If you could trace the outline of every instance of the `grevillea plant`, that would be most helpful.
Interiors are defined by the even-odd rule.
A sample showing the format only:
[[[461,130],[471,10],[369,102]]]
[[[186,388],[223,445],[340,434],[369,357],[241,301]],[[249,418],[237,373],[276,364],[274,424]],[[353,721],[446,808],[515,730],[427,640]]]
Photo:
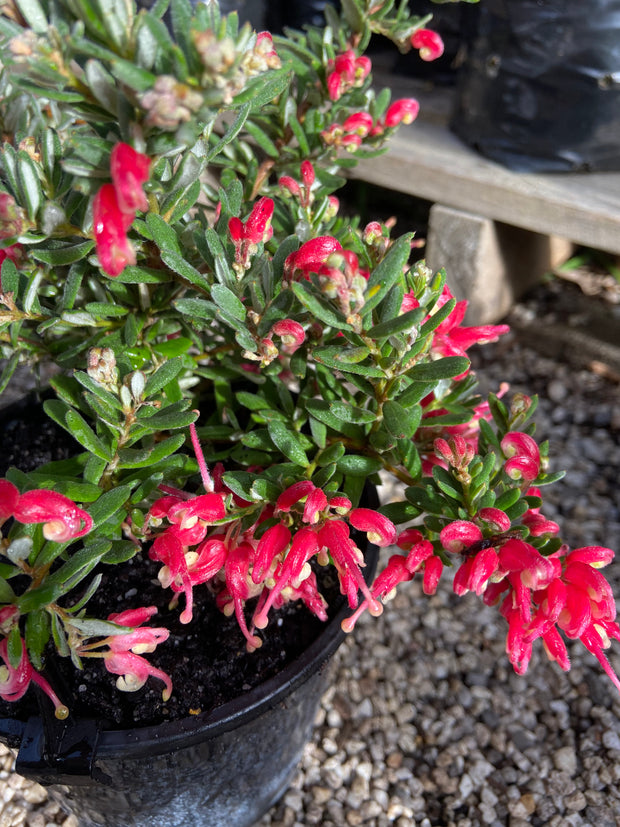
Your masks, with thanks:
[[[151,678],[162,682],[164,700],[174,691],[172,677],[157,668],[156,646],[165,646],[169,631],[157,625],[156,608],[133,604],[104,618],[89,614],[89,601],[111,567],[150,558],[158,563],[160,584],[195,637],[195,600],[211,600],[235,619],[249,651],[260,647],[275,611],[294,600],[322,619],[328,615],[316,572],[333,565],[351,613],[342,625],[350,632],[364,610],[378,616],[397,586],[418,576],[427,595],[437,589],[445,567],[457,566],[452,588],[498,606],[508,623],[507,654],[517,672],[525,672],[537,638],[564,670],[569,667],[565,638],[581,640],[620,688],[603,650],[620,634],[611,590],[599,569],[613,558],[606,548],[569,549],[544,511],[541,489],[561,476],[547,472],[547,447],[533,437],[536,400],[502,387],[486,401],[478,395],[466,350],[506,333],[506,326],[464,326],[465,302],[454,300],[444,276],[416,258],[411,235],[391,239],[389,224],[342,216],[335,195],[356,160],[382,153],[393,131],[417,117],[418,103],[371,87],[371,60],[363,53],[375,32],[428,60],[441,54],[443,44],[427,20],[388,0],[344,0],[341,15],[328,9],[327,28],[275,38],[221,16],[214,2],[192,8],[187,0],[156,0],[148,12],[122,0],[5,0],[0,20],[1,78],[0,220],[2,391],[19,363],[55,366],[45,411],[77,441],[74,457],[25,472],[12,468],[0,482],[0,697],[15,702],[35,683],[49,696],[61,718],[70,704],[43,674],[50,657],[66,657],[82,670],[89,658],[101,658],[122,690],[136,690]],[[362,498],[365,484],[379,482],[381,472],[399,482],[402,500],[371,509]],[[394,551],[370,585],[363,578],[364,559],[354,537]]]

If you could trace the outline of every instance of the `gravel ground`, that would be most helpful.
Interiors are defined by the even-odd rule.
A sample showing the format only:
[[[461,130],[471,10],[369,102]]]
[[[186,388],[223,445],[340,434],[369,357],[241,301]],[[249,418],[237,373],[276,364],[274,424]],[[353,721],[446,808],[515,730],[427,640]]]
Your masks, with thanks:
[[[346,826],[493,827],[614,827],[620,823],[620,698],[591,655],[577,643],[571,647],[572,671],[564,674],[537,649],[526,677],[515,676],[504,654],[505,625],[496,610],[485,606],[473,595],[458,600],[447,587],[429,600],[415,582],[404,587],[380,619],[365,617],[334,659],[334,684],[323,699],[318,724],[290,790],[256,827]],[[490,390],[509,380],[513,390],[541,393],[538,436],[550,439],[554,468],[567,468],[569,478],[548,491],[546,515],[563,523],[563,536],[574,546],[601,544],[620,549],[620,498],[616,487],[620,462],[620,383],[612,345],[599,359],[586,348],[566,362],[567,349],[561,346],[548,356],[533,347],[548,309],[538,299],[519,305],[513,319],[520,333],[482,350],[474,357]],[[0,756],[1,804],[0,827],[61,825],[75,827],[78,823],[47,800],[45,791],[10,772],[10,755]],[[620,595],[620,561],[605,572]],[[620,673],[620,647],[617,643],[611,662]]]

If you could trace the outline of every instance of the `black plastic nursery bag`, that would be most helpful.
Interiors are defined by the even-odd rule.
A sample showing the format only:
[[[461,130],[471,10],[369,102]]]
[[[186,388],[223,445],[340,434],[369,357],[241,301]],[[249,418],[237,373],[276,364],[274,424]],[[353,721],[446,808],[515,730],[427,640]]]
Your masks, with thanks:
[[[542,172],[620,170],[620,0],[483,0],[480,4],[479,30],[459,79],[459,91],[451,128],[467,143],[485,155],[517,171]]]

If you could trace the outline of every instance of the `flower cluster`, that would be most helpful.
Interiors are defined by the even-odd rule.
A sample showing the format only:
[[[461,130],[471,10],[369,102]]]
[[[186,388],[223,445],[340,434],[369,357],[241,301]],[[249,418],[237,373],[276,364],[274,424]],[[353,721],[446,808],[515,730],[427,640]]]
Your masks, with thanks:
[[[382,610],[363,578],[364,557],[351,536],[351,528],[366,534],[369,541],[380,546],[390,545],[396,538],[396,529],[391,521],[374,509],[353,506],[350,499],[340,494],[330,495],[306,479],[287,487],[272,504],[255,509],[254,519],[244,528],[250,503],[237,497],[229,497],[219,469],[211,480],[195,431],[192,425],[193,441],[207,486],[216,489],[190,497],[182,492],[170,493],[156,500],[149,511],[145,525],[146,536],[153,539],[149,555],[163,565],[158,575],[162,586],[185,596],[185,606],[180,616],[181,623],[190,623],[192,619],[195,585],[208,584],[224,614],[234,614],[245,637],[248,651],[260,648],[262,641],[255,631],[267,627],[269,612],[286,602],[300,600],[322,620],[327,619],[327,605],[319,591],[312,560],[323,566],[332,561],[350,608],[356,608],[360,589],[371,612],[379,615]],[[245,615],[246,603],[257,597],[249,627]]]
[[[337,101],[347,91],[353,88],[361,86],[371,70],[371,60],[365,55],[358,56],[352,49],[348,50],[329,61],[327,67],[326,82],[329,98],[333,101]]]

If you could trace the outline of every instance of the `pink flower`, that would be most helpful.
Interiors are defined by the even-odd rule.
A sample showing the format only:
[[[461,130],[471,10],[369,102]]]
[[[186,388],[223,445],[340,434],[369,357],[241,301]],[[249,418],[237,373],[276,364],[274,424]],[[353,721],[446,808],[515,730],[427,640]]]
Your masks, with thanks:
[[[0,525],[13,515],[19,499],[19,492],[15,485],[5,479],[0,479]]]
[[[357,593],[360,589],[368,601],[369,612],[374,615],[380,615],[382,610],[381,604],[373,597],[361,573],[361,569],[365,564],[361,553],[349,535],[349,529],[345,522],[338,520],[328,520],[318,532],[319,543],[329,551],[334,561],[340,580],[342,593],[347,596],[350,608],[356,608],[358,601]]]
[[[320,236],[307,241],[295,252],[290,254],[285,260],[284,273],[290,279],[296,278],[299,274],[304,278],[308,278],[312,272],[317,273],[333,253],[342,252],[342,246],[338,240],[330,236]]]
[[[246,647],[249,652],[253,651],[262,645],[262,640],[248,630],[244,612],[245,603],[252,595],[250,587],[250,570],[254,556],[254,548],[248,543],[242,543],[234,548],[230,549],[225,565],[225,581],[227,591],[230,596],[237,622],[247,642]]]
[[[275,323],[272,327],[269,336],[271,337],[274,335],[280,336],[282,343],[286,347],[289,354],[293,354],[305,341],[305,333],[304,329],[300,323],[290,319],[285,319]]]
[[[412,123],[418,115],[419,109],[419,105],[418,101],[412,98],[406,98],[397,100],[390,104],[385,114],[384,121],[385,126],[389,128],[393,128],[401,123],[408,124]]]
[[[7,259],[11,260],[14,264],[18,264],[21,257],[22,251],[22,245],[18,244],[14,244],[7,247],[0,249],[0,268],[3,262]]]
[[[473,522],[464,520],[457,520],[452,522],[441,530],[440,535],[440,541],[443,547],[448,551],[454,553],[460,553],[467,547],[482,540],[483,535],[480,529]]]
[[[314,168],[312,164],[309,160],[303,160],[300,166],[300,171],[303,183],[306,188],[309,189],[311,188],[315,180],[315,173]]]
[[[521,517],[521,521],[529,530],[531,536],[536,537],[547,535],[552,536],[558,534],[560,530],[560,526],[540,513],[540,507],[536,508],[531,508]],[[527,495],[540,496],[540,490],[537,488],[531,488],[527,491]]]
[[[442,356],[466,356],[466,350],[474,344],[495,341],[499,335],[507,333],[510,328],[506,325],[486,325],[471,327],[460,327],[467,308],[467,301],[456,302],[455,308],[443,322],[435,329],[432,346],[432,351]],[[440,299],[436,304],[437,310],[453,297],[448,287],[446,286]],[[466,376],[467,370],[462,376]]]
[[[301,480],[288,487],[278,498],[276,502],[276,511],[289,512],[294,504],[305,499],[315,488],[314,484],[309,480]]]
[[[29,661],[24,641],[21,641],[22,652],[19,664],[15,668],[11,665],[8,654],[8,643],[6,637],[0,641],[0,697],[4,700],[10,702],[17,701],[24,696],[31,682],[37,684],[50,699],[55,706],[55,716],[59,719],[63,720],[67,718],[69,712],[53,690],[47,680],[34,669]]]
[[[136,257],[134,249],[127,236],[127,231],[133,222],[134,214],[122,211],[118,203],[116,190],[113,184],[104,184],[95,196],[93,203],[93,226],[96,248],[101,268],[110,276],[118,276],[127,265],[136,265]]]
[[[350,133],[354,133],[362,137],[366,137],[369,133],[373,125],[373,121],[372,117],[369,113],[361,111],[348,116],[342,125],[345,132]]]
[[[91,530],[93,523],[91,516],[85,511],[81,509],[71,500],[59,493],[49,490],[41,489],[26,492],[20,496],[18,501],[14,508],[14,517],[21,523],[43,523],[43,535],[48,540],[61,543],[84,536]]]
[[[391,545],[395,542],[397,533],[396,528],[392,522],[386,517],[373,509],[363,508],[356,508],[351,511],[349,518],[350,524],[355,528],[366,533],[370,542],[382,547]]]
[[[385,603],[395,594],[396,588],[402,582],[410,581],[413,577],[415,572],[410,571],[406,564],[406,558],[402,555],[396,554],[390,558],[385,568],[376,578],[371,588],[371,593],[375,598],[379,598]],[[351,616],[342,621],[341,626],[344,632],[348,633],[352,632],[357,621],[361,615],[369,606],[369,602],[366,598]]]
[[[291,585],[296,589],[300,587],[301,583],[310,575],[311,569],[307,564],[310,559],[317,554],[319,548],[316,532],[309,528],[301,528],[295,534],[290,548],[274,576],[274,584],[266,600],[255,614],[253,620],[256,627],[260,629],[265,628],[268,622],[268,612],[283,589]]]
[[[265,532],[259,541],[256,551],[252,573],[252,579],[255,584],[259,584],[263,582],[270,572],[276,559],[287,549],[291,540],[291,533],[288,527],[287,527],[280,522],[269,528]]]
[[[271,225],[271,221],[274,209],[274,203],[271,198],[261,197],[254,205],[250,214],[245,223],[244,238],[251,243],[255,244],[267,242],[273,236],[273,229]]]
[[[349,49],[328,63],[326,80],[329,98],[335,102],[347,91],[353,87],[361,86],[371,69],[371,60],[365,56],[356,57],[354,51]]]
[[[516,432],[508,432],[501,441],[501,447],[504,455],[508,458],[504,465],[504,470],[511,479],[518,480],[532,481],[539,475],[541,462],[539,447],[533,438],[524,433]]]
[[[412,36],[410,40],[412,47],[419,50],[420,58],[425,61],[432,61],[440,57],[444,51],[444,46],[441,36],[436,32],[425,28],[417,30]]]
[[[134,150],[130,145],[123,143],[117,143],[112,150],[110,161],[110,171],[116,194],[119,207],[123,212],[133,213],[137,210],[148,211],[148,201],[144,192],[142,186],[148,179],[151,161],[147,156]]]

